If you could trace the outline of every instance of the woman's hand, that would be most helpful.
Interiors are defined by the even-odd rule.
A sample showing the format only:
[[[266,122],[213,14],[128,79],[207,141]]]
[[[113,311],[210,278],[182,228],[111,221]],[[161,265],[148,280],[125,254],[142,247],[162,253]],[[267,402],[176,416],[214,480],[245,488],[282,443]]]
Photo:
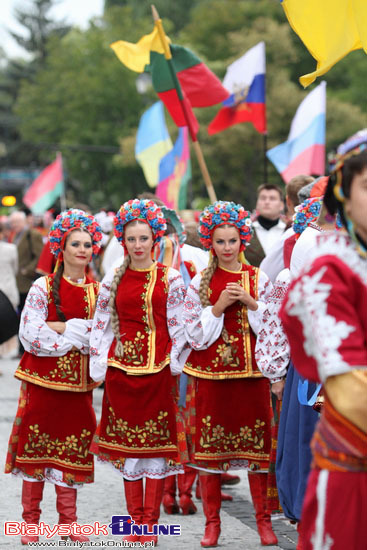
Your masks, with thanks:
[[[226,308],[233,304],[237,299],[238,298],[232,297],[231,298],[229,291],[225,288],[221,293],[217,301],[213,307],[212,312],[215,317],[221,317],[221,316],[224,312]]]
[[[251,297],[249,293],[240,285],[237,283],[231,282],[226,285],[226,290],[228,291],[229,295],[234,301],[239,300],[251,310],[255,312],[258,308],[258,305],[255,299]]]
[[[282,400],[284,388],[285,386],[285,379],[283,379],[281,380],[272,384],[271,385],[271,389],[272,393],[276,396],[278,400]]]
[[[53,330],[59,334],[63,334],[65,330],[66,326],[65,322],[57,321],[47,321],[46,324],[47,324],[49,328]]]

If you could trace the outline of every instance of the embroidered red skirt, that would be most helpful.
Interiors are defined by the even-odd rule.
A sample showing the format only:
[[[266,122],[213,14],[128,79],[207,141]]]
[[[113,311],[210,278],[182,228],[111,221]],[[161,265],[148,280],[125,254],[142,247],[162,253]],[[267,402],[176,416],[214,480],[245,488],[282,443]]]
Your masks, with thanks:
[[[152,458],[157,457],[178,460],[179,451],[185,447],[185,436],[182,421],[181,427],[177,430],[177,422],[180,417],[176,403],[176,380],[171,374],[169,367],[165,367],[162,371],[152,374],[139,376],[131,375],[120,369],[109,367],[106,376],[101,419],[90,450],[102,458],[111,462],[118,468],[123,463],[125,458]]]
[[[192,389],[187,401],[189,409],[189,425],[188,436],[190,463],[203,468],[225,470],[235,466],[237,461],[247,461],[248,468],[252,470],[268,469],[271,444],[271,426],[272,414],[269,381],[264,378],[250,378],[218,380],[212,380],[196,378],[193,384],[187,387]]]
[[[10,438],[5,470],[7,474],[15,470],[19,470],[30,476],[42,480],[45,476],[45,468],[55,468],[63,473],[63,481],[68,484],[93,482],[94,478],[93,456],[89,451],[90,444],[96,427],[95,413],[92,404],[92,391],[84,392],[77,392],[57,391],[39,386],[28,382],[22,382],[17,413]]]

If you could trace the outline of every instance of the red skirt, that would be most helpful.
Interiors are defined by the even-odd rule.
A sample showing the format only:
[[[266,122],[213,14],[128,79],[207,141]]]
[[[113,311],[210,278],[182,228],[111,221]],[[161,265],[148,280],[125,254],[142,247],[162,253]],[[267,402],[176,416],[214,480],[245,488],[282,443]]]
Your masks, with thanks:
[[[178,412],[177,401],[177,384],[168,367],[157,373],[139,376],[131,375],[120,369],[109,367],[107,371],[103,400],[101,420],[91,447],[91,452],[99,455],[101,459],[110,461],[118,468],[124,463],[124,458],[152,458],[157,457],[171,459],[177,462],[180,452],[186,449],[183,424]]]
[[[243,465],[243,461],[247,461],[248,468],[252,470],[268,469],[271,444],[271,426],[272,414],[269,381],[264,378],[251,378],[215,380],[196,378],[191,390],[188,400],[189,412],[189,426],[188,435],[190,462],[203,468],[225,470],[235,466],[236,462]]]
[[[22,382],[17,413],[10,438],[5,470],[6,474],[19,470],[27,475],[41,480],[45,478],[45,468],[55,468],[63,473],[62,481],[70,485],[77,483],[89,483],[94,481],[94,471],[93,456],[89,451],[90,444],[96,427],[95,413],[92,404],[92,391],[82,392],[57,391],[27,382]]]
[[[343,472],[313,469],[310,474],[302,512],[300,535],[302,539],[304,550],[324,549],[329,548],[333,550],[367,550],[367,472]]]

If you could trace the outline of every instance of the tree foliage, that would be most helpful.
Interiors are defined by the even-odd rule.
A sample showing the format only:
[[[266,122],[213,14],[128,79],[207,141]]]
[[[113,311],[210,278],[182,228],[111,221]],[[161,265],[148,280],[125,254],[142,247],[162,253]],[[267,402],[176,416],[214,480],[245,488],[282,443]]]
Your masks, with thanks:
[[[104,17],[93,19],[86,30],[71,29],[67,34],[50,32],[43,44],[45,55],[32,79],[19,81],[11,76],[11,64],[0,75],[0,118],[4,82],[17,83],[18,96],[12,113],[23,140],[40,148],[42,143],[81,146],[79,150],[62,149],[68,172],[76,190],[76,198],[90,203],[91,207],[111,206],[117,208],[120,203],[147,188],[140,168],[135,161],[133,152],[136,132],[141,113],[157,99],[152,89],[142,96],[136,90],[136,75],[121,64],[109,47],[110,42],[120,39],[135,42],[144,34],[151,32],[153,24],[150,12],[150,2],[130,0],[106,0]],[[157,0],[155,4],[164,22],[166,32],[174,42],[192,48],[221,79],[228,65],[261,40],[265,40],[267,57],[267,91],[268,147],[274,146],[287,138],[291,121],[300,102],[313,87],[304,91],[298,83],[298,76],[314,69],[315,62],[290,27],[279,3],[269,0],[186,0],[179,1]],[[195,111],[201,126],[199,137],[218,197],[242,201],[250,208],[254,206],[256,187],[264,181],[264,140],[250,124],[240,124],[214,136],[207,135],[206,128],[218,110],[218,106]],[[367,59],[363,51],[356,51],[343,60],[326,75],[328,100],[327,107],[327,150],[331,149],[366,123],[366,107],[364,87],[367,76]],[[206,197],[206,191],[195,158],[192,158],[194,198]],[[111,154],[86,151],[85,146],[111,146]],[[269,163],[268,180],[275,183],[281,183],[280,176]],[[45,164],[55,156],[45,147],[40,156]],[[173,140],[178,133],[167,113],[167,122]],[[45,0],[34,0],[35,5],[51,3]]]

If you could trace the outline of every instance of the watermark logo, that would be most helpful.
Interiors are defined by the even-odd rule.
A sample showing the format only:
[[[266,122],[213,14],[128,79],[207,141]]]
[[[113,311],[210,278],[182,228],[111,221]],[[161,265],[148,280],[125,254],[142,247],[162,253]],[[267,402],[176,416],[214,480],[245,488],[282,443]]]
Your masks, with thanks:
[[[181,536],[181,525],[175,524],[156,524],[152,525],[142,524],[136,524],[130,515],[121,515],[117,516],[112,516],[109,526],[112,535],[132,535],[143,536],[152,535]]]

